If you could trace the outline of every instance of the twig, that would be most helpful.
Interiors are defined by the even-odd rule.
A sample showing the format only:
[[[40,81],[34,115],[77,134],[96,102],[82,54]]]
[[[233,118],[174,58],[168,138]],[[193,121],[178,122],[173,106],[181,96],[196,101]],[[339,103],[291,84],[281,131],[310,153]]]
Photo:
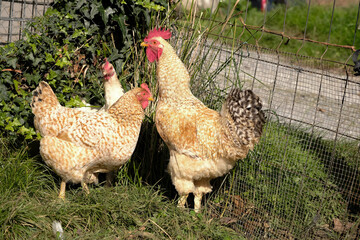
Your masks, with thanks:
[[[114,38],[113,33],[111,33],[111,36],[113,47],[116,48]]]
[[[168,238],[172,240],[171,236],[160,226],[155,222],[151,219],[150,218],[147,220],[151,222],[156,226],[163,232],[168,236]]]
[[[318,41],[307,38],[291,36],[284,34],[284,32],[280,32],[267,29],[264,27],[249,25],[245,23],[241,16],[239,17],[241,22],[245,27],[245,28],[255,30],[262,29],[262,31],[287,38],[289,42],[290,39],[299,40],[303,40],[309,42],[311,42],[324,45],[338,47],[349,49],[350,49],[355,52],[356,50],[354,46],[345,45],[333,44],[331,43]]]
[[[95,37],[93,36],[91,37],[85,41],[86,42],[79,47],[75,49],[77,50],[73,51],[76,52],[81,49],[84,45],[92,39]]]
[[[232,9],[228,17],[223,25],[222,30],[221,28],[220,34],[223,32],[228,22],[232,16],[234,11],[240,0],[237,0]]]
[[[2,70],[3,72],[6,71],[14,72],[18,73],[22,73],[22,71],[21,70],[11,69],[4,69]]]

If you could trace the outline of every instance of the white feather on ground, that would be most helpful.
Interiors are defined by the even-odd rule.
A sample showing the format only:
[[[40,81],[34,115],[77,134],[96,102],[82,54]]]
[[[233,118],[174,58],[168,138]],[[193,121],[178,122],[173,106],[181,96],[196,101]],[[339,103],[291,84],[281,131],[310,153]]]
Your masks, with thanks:
[[[52,226],[53,232],[55,236],[56,239],[61,239],[61,240],[65,239],[63,237],[63,229],[60,222],[55,220],[54,222],[53,220]]]

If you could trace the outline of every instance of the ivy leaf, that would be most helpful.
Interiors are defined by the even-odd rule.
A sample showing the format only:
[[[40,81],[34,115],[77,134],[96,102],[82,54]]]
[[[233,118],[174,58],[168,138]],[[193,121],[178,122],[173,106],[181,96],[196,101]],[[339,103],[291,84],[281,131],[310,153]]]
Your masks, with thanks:
[[[102,6],[97,2],[93,2],[90,7],[91,7],[90,14],[90,18],[93,19],[94,19],[95,15],[99,13],[99,11],[101,11]]]
[[[14,131],[14,127],[21,126],[21,125],[20,121],[16,118],[15,117],[13,121],[8,123],[8,124],[5,128],[5,129],[13,132]]]
[[[63,57],[59,59],[58,59],[55,65],[60,66],[58,67],[63,68],[65,66],[70,66],[71,64],[71,62],[66,58],[68,57]]]
[[[28,54],[28,59],[33,62],[34,60],[34,56],[32,52]]]
[[[36,133],[34,129],[35,128],[29,127],[31,128],[26,128],[25,126],[21,126],[17,132],[18,133],[25,136],[25,139],[32,139],[32,136],[36,135]]]
[[[45,63],[51,62],[55,62],[55,61],[52,55],[46,52],[45,51],[46,58],[45,59]]]
[[[76,38],[84,34],[85,33],[81,30],[77,29],[75,29],[75,31],[72,35],[71,37],[74,38]]]
[[[8,64],[14,69],[16,68],[16,64],[18,59],[16,58],[12,58],[8,60],[7,63]]]
[[[24,76],[27,81],[28,84],[35,83],[37,85],[39,82],[41,78],[40,74],[38,73],[31,74],[29,73],[24,73]]]
[[[0,99],[7,101],[9,98],[8,99],[7,87],[2,83],[0,83]]]
[[[110,7],[106,8],[105,10],[101,7],[99,8],[100,14],[105,25],[108,23],[109,16],[117,11],[114,10]]]
[[[54,71],[51,69],[50,68],[49,74],[46,75],[46,79],[48,80],[52,80],[58,76],[58,74]]]
[[[79,9],[83,6],[86,1],[87,0],[79,0],[81,1],[77,1],[77,3],[75,9]]]
[[[38,64],[44,59],[40,58],[35,58],[33,62],[33,66],[38,66]]]
[[[5,112],[10,112],[11,110],[11,109],[8,104],[4,102],[4,99],[1,104],[3,106],[2,111]]]

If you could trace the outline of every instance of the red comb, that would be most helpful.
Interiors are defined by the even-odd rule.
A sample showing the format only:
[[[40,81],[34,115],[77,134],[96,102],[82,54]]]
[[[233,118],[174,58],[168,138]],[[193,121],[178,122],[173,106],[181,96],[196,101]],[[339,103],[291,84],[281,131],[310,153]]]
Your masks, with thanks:
[[[111,69],[111,65],[108,61],[107,58],[104,59],[105,63],[103,65],[103,69],[107,71],[109,70],[110,67]]]
[[[147,40],[152,38],[155,37],[161,37],[166,40],[170,38],[171,37],[171,33],[170,31],[166,29],[164,29],[158,28],[160,29],[153,28],[155,29],[151,30],[147,36],[148,37],[145,37],[144,41],[148,41]]]
[[[145,83],[143,83],[139,86],[144,89],[149,93],[151,94],[151,93],[147,84]]]

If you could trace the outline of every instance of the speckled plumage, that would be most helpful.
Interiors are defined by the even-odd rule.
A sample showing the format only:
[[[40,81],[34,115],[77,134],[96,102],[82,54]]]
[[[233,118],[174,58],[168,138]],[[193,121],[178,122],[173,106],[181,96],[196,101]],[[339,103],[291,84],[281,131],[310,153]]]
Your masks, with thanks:
[[[261,110],[261,103],[258,97],[250,91],[243,92],[237,89],[232,91],[224,104],[220,113],[208,108],[191,93],[189,85],[190,81],[189,73],[169,43],[160,37],[152,37],[141,45],[150,48],[152,43],[158,43],[153,49],[162,48],[162,53],[157,62],[157,77],[159,89],[159,97],[156,110],[156,126],[160,135],[167,145],[170,151],[170,158],[168,169],[173,183],[180,196],[179,206],[184,206],[188,193],[195,193],[195,211],[200,209],[202,196],[212,190],[209,180],[226,174],[232,168],[239,159],[243,159],[259,140],[265,119],[264,114]]]
[[[111,106],[107,112],[101,111],[95,113],[79,111],[61,106],[51,88],[46,82],[40,82],[39,86],[33,91],[32,109],[35,116],[35,125],[43,137],[40,142],[40,152],[44,162],[48,165],[66,182],[70,181],[74,183],[90,183],[96,181],[95,173],[112,171],[117,169],[125,163],[131,156],[135,148],[138,138],[142,121],[144,117],[144,112],[140,99],[146,91],[142,88],[136,88],[124,94],[116,103]]]

